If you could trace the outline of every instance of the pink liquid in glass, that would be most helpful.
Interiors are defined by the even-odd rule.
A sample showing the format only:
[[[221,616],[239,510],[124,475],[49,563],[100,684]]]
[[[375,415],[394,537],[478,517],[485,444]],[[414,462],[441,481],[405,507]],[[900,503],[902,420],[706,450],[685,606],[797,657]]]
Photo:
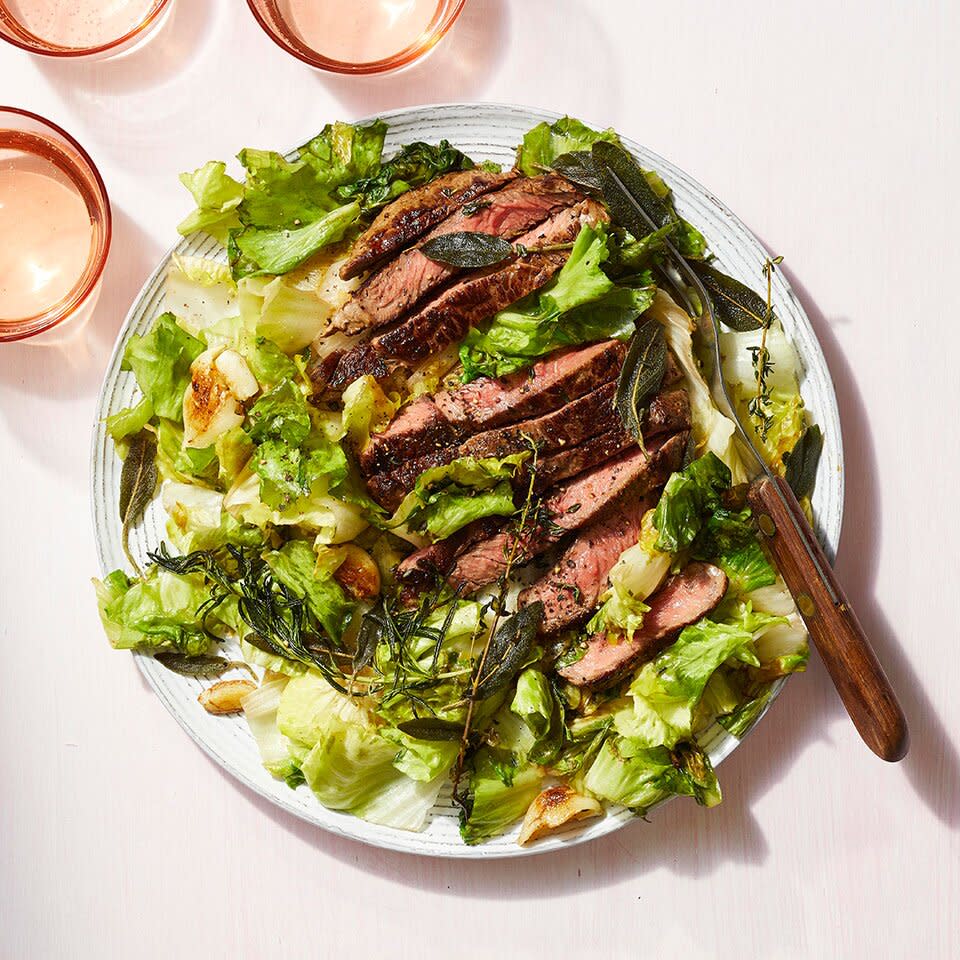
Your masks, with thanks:
[[[95,228],[84,196],[76,182],[45,154],[45,145],[53,149],[53,145],[39,137],[31,137],[0,130],[0,324],[44,314],[67,298],[76,290],[87,271],[94,250]]]
[[[89,48],[106,44],[128,34],[140,25],[157,5],[157,0],[0,0],[0,5],[6,6],[10,14],[22,28],[46,43],[73,48]]]
[[[425,35],[438,10],[438,0],[352,0],[348,3],[331,0],[279,0],[278,7],[288,26],[309,47],[328,58],[350,63],[365,63],[389,58],[417,42]]]

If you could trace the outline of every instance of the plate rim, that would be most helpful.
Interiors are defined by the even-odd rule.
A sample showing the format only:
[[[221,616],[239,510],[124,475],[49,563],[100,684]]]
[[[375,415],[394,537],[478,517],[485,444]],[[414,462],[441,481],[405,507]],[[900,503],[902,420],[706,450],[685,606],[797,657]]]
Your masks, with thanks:
[[[463,860],[486,860],[543,855],[601,838],[633,823],[637,819],[618,810],[609,811],[594,833],[584,829],[527,847],[512,846],[461,845],[420,850],[411,845],[419,833],[381,827],[319,805],[320,816],[287,804],[252,779],[239,765],[223,756],[214,744],[204,739],[170,695],[153,677],[151,656],[134,652],[134,661],[155,695],[193,742],[223,770],[280,811],[333,834],[377,848],[411,855]],[[107,441],[100,415],[106,404],[106,390],[138,309],[181,246],[191,240],[183,236],[164,252],[132,300],[118,331],[98,390],[90,443],[91,467],[89,489],[90,516],[101,577],[109,573],[105,545],[98,523],[97,458]],[[807,368],[815,367],[823,377],[825,408],[832,414],[839,481],[833,530],[816,530],[832,564],[842,533],[846,490],[843,435],[833,375],[810,317],[785,274],[778,275],[782,292],[809,333]],[[419,113],[468,110],[481,108],[499,113],[507,111],[550,123],[571,115],[529,105],[486,100],[417,104],[368,115],[349,122],[359,125],[381,119],[387,123]],[[657,167],[680,173],[689,188],[711,204],[762,251],[768,250],[756,234],[720,199],[695,178],[651,148],[615,129],[629,147],[639,146]],[[763,720],[790,677],[779,678],[769,699],[742,737],[729,736],[713,766],[719,766]],[[388,831],[385,837],[364,835],[362,825]],[[589,118],[577,118],[595,130],[613,125],[596,124]],[[660,808],[675,797],[670,796],[654,806]],[[347,824],[357,824],[360,829],[352,830]]]

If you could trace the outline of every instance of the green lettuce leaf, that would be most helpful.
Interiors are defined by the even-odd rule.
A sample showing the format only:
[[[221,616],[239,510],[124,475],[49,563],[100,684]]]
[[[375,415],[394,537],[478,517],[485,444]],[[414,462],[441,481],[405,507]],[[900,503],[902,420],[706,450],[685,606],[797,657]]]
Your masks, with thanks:
[[[615,719],[617,732],[646,747],[673,746],[680,741],[691,737],[695,710],[711,677],[720,666],[729,660],[759,666],[755,643],[755,633],[776,619],[763,614],[751,614],[749,618],[742,615],[730,622],[720,623],[706,619],[684,629],[673,644],[639,670],[627,693],[633,705],[618,712]]]
[[[182,423],[183,396],[190,379],[190,364],[204,349],[203,344],[180,328],[173,314],[168,312],[160,316],[148,334],[132,336],[125,349],[121,369],[133,371],[144,398],[149,402],[155,415]]]
[[[561,702],[555,695],[546,676],[541,670],[531,667],[521,672],[517,679],[514,697],[510,705],[510,710],[523,719],[534,738],[534,742],[527,752],[527,759],[538,764],[549,764],[558,756],[564,744],[564,714]]]
[[[427,530],[437,539],[444,539],[474,520],[488,516],[509,516],[515,511],[511,481],[530,454],[527,450],[501,458],[457,458],[449,464],[429,469],[420,474],[413,489],[403,500],[390,522],[391,527],[406,523],[414,529]]]
[[[322,626],[329,637],[339,643],[353,613],[354,605],[347,598],[343,589],[330,572],[319,567],[317,555],[304,540],[291,540],[278,550],[267,553],[264,558],[278,581],[304,600],[309,611]]]
[[[196,210],[180,223],[178,230],[182,236],[203,230],[225,245],[228,231],[239,225],[237,209],[244,195],[243,185],[227,175],[225,163],[218,161],[211,161],[192,173],[182,173],[179,180],[191,193],[197,206]]]
[[[539,792],[543,777],[538,767],[518,759],[514,754],[489,748],[483,748],[474,755],[466,799],[466,810],[461,813],[460,832],[464,841],[472,845],[504,832],[525,813],[530,804]]]
[[[235,278],[264,274],[284,274],[297,267],[322,248],[343,239],[346,232],[360,217],[360,205],[354,202],[338,207],[304,226],[296,228],[271,228],[247,227],[231,236],[229,247],[231,264]]]
[[[602,140],[619,143],[619,138],[614,130],[594,131],[578,120],[570,117],[565,117],[550,124],[543,122],[534,127],[525,135],[517,156],[517,166],[526,176],[535,176],[550,168],[555,160],[563,154],[570,152],[588,150],[595,141]]]
[[[215,640],[205,627],[215,624],[215,617],[200,618],[196,613],[209,598],[209,591],[202,578],[196,575],[182,576],[153,567],[142,580],[132,580],[119,570],[108,574],[103,581],[94,580],[101,620],[110,643],[114,648],[151,652],[165,650],[178,652],[193,656],[208,652]]]
[[[649,747],[628,738],[611,738],[606,741],[586,774],[584,783],[589,792],[602,799],[627,806],[641,815],[658,802],[670,795],[692,795],[701,805],[714,806],[721,801],[720,789],[708,758],[696,747],[686,744],[674,751],[661,746]]]
[[[720,505],[721,494],[729,488],[731,483],[730,469],[714,454],[708,453],[670,477],[654,513],[653,523],[659,533],[655,549],[668,553],[675,553],[690,546],[699,533],[707,516]]]
[[[636,318],[652,303],[653,287],[616,287],[601,267],[608,255],[608,234],[604,226],[582,228],[566,263],[554,280],[541,291],[496,314],[484,333],[475,327],[469,331],[460,349],[464,383],[481,376],[502,376],[528,365],[535,359],[560,347],[613,337],[627,339],[633,334]]]

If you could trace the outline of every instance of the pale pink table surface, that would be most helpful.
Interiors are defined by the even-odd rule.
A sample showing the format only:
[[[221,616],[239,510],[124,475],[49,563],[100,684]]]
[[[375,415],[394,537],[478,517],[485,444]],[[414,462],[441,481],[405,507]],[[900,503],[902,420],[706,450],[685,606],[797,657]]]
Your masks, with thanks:
[[[0,958],[511,957],[808,958],[954,958],[960,955],[960,820],[958,582],[960,459],[958,448],[957,226],[960,221],[960,71],[955,60],[960,8],[952,2],[640,3],[629,0],[473,0],[443,46],[425,63],[398,77],[350,81],[316,74],[272,46],[239,0],[177,0],[175,18],[149,46],[124,60],[89,65],[48,62],[0,45],[0,101],[43,113],[76,134],[99,163],[114,202],[115,236],[100,306],[84,336],[64,348],[0,345],[0,644],[4,666],[0,718]],[[128,657],[111,652],[100,632],[88,579],[96,570],[88,501],[89,435],[97,389],[122,316],[190,205],[175,175],[245,146],[290,146],[330,121],[423,102],[474,100],[526,102],[612,124],[682,166],[721,197],[780,255],[816,327],[837,384],[846,442],[847,510],[838,568],[904,701],[913,732],[912,754],[898,767],[885,766],[859,743],[816,658],[721,773],[725,802],[709,812],[684,799],[607,839],[544,858],[498,863],[439,862],[386,853],[327,835],[277,811],[235,783],[195,747],[149,691]]]

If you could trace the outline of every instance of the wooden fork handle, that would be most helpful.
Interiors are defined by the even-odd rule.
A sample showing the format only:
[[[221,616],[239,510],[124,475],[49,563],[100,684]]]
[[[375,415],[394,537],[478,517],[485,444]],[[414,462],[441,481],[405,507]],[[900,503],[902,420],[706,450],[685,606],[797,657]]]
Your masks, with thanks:
[[[775,560],[849,715],[865,743],[885,761],[898,761],[906,755],[909,746],[906,720],[889,683],[845,594],[788,484],[782,478],[772,479],[763,475],[750,486],[748,500]],[[808,550],[816,557],[816,564],[811,559]]]

